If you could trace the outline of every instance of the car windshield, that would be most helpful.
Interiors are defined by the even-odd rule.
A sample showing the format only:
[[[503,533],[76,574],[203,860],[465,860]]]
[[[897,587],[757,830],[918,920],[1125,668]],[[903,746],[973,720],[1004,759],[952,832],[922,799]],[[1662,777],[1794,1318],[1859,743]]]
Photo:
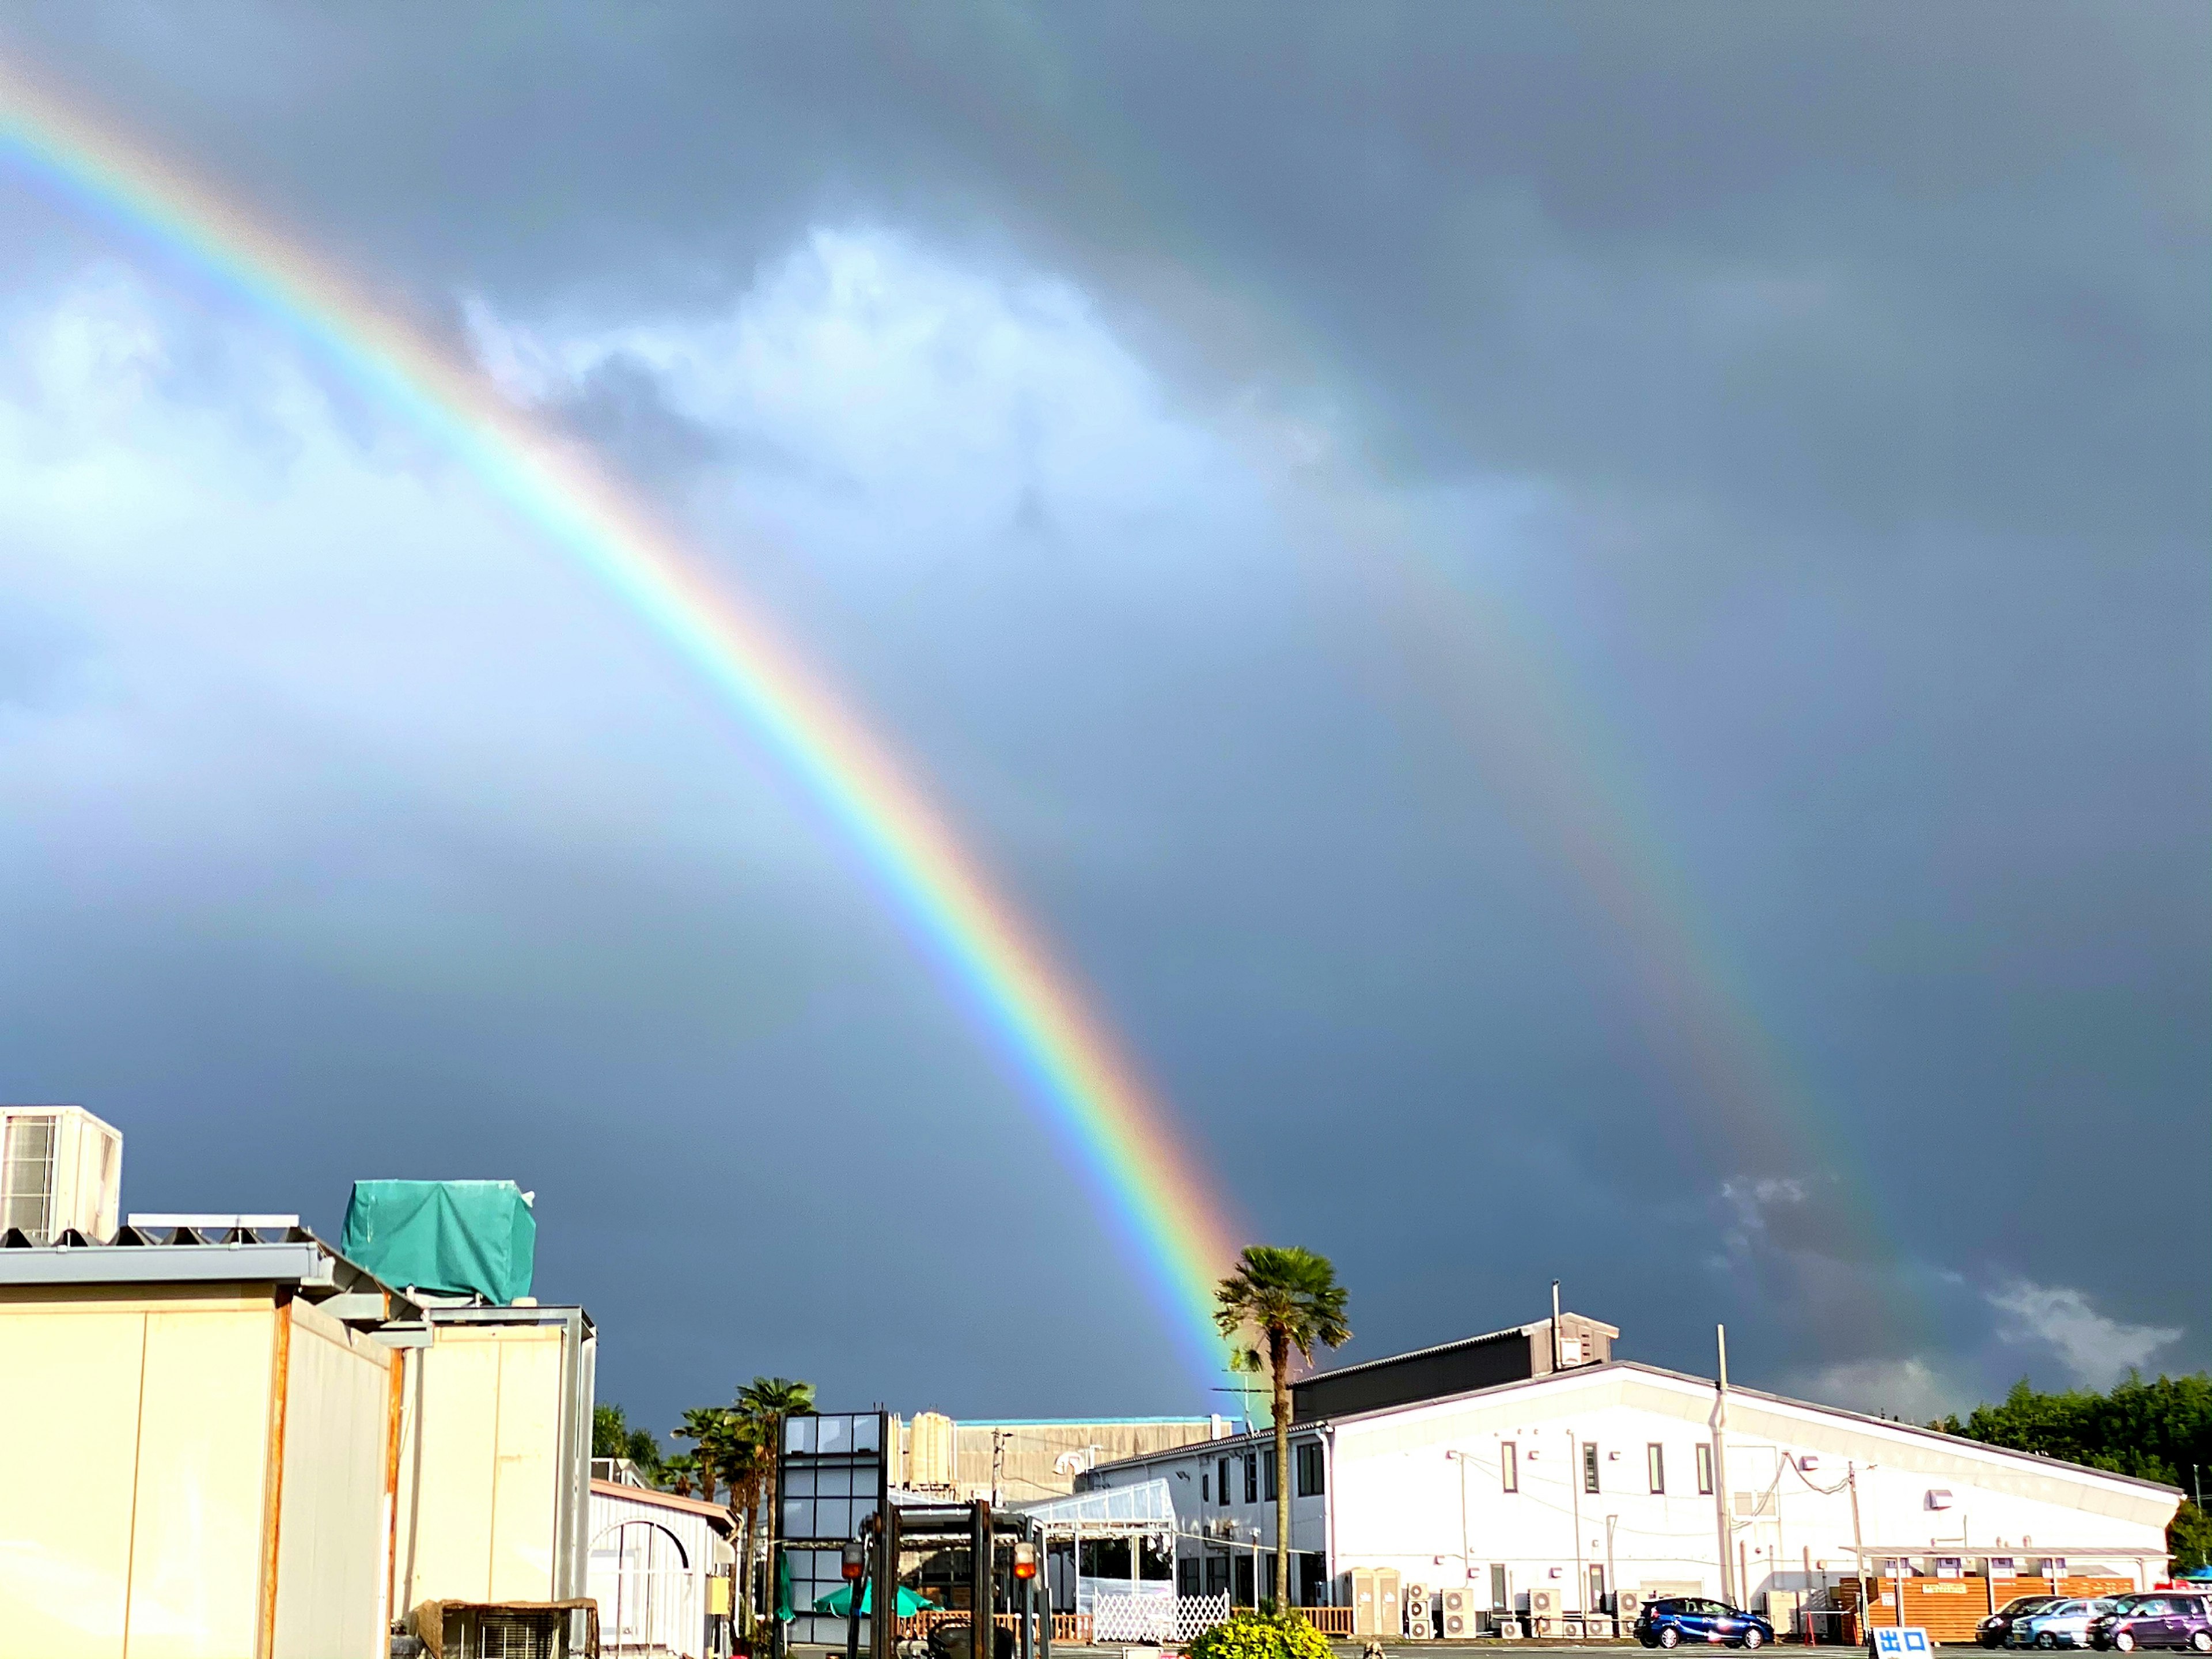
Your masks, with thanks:
[[[2008,1603],[2000,1610],[2002,1614],[2014,1615],[2030,1611],[2045,1604],[2050,1598],[2039,1596],[2023,1596],[2015,1598]]]

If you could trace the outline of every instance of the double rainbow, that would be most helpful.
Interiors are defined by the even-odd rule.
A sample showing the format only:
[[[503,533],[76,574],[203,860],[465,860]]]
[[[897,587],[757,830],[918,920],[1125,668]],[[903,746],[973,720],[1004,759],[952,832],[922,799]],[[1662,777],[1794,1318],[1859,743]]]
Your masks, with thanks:
[[[1167,1123],[1164,1111],[1061,970],[880,744],[738,596],[704,579],[678,540],[584,452],[532,423],[470,364],[197,178],[21,72],[0,63],[0,156],[76,207],[155,242],[287,329],[364,391],[419,429],[600,583],[705,679],[805,787],[1010,1060],[1030,1096],[1070,1144],[1114,1224],[1141,1261],[1194,1374],[1218,1376],[1225,1352],[1212,1323],[1212,1285],[1235,1255],[1221,1200]]]

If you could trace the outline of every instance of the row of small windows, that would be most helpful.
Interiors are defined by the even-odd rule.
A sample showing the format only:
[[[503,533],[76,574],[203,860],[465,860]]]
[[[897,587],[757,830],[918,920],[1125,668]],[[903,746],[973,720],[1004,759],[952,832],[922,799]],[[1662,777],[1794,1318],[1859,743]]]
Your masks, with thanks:
[[[1213,1471],[1201,1474],[1201,1501],[1210,1504],[1217,1501],[1224,1507],[1237,1501],[1236,1492],[1241,1484],[1243,1503],[1276,1502],[1279,1494],[1276,1468],[1272,1457],[1263,1458],[1255,1452],[1238,1457],[1224,1456],[1217,1459]],[[1300,1498],[1322,1495],[1325,1480],[1322,1449],[1318,1443],[1306,1442],[1293,1446],[1294,1492]]]
[[[1595,1443],[1581,1443],[1583,1490],[1587,1494],[1599,1494],[1601,1490],[1600,1447]],[[1660,1442],[1647,1444],[1647,1478],[1650,1494],[1662,1495],[1668,1491],[1664,1447]],[[1504,1492],[1510,1493],[1519,1491],[1517,1445],[1507,1440],[1500,1444],[1500,1468]],[[1701,1443],[1695,1447],[1697,1491],[1701,1495],[1711,1495],[1714,1490],[1711,1445]]]

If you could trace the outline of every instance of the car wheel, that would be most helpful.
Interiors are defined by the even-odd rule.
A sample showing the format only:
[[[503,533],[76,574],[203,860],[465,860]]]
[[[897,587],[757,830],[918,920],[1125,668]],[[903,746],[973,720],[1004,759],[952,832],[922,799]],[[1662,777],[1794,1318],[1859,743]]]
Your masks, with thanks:
[[[2035,1638],[2035,1645],[2039,1649],[2046,1650],[2055,1650],[2057,1645],[2057,1638],[2055,1633],[2046,1631],[2038,1633]]]
[[[2190,1636],[2190,1644],[2192,1650],[2199,1653],[2212,1652],[2212,1631],[2198,1630]]]
[[[1680,1632],[1676,1627],[1669,1626],[1662,1628],[1656,1634],[1657,1645],[1664,1649],[1672,1650],[1679,1644],[1680,1638]]]
[[[2123,1653],[2131,1651],[2136,1645],[2136,1639],[2130,1632],[2121,1631],[2112,1634],[2110,1639],[2110,1647]]]
[[[1742,1638],[1741,1646],[1747,1650],[1756,1650],[1763,1644],[1764,1634],[1757,1626],[1751,1626],[1747,1629]]]

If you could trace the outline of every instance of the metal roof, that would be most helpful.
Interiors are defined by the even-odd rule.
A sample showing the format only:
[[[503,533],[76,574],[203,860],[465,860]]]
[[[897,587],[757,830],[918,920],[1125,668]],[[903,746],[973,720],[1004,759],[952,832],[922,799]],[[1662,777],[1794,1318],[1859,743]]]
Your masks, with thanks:
[[[1912,1424],[1731,1383],[1729,1395],[1851,1421],[1869,1428],[1943,1443],[1964,1451],[1996,1458],[2017,1460],[2072,1476],[2111,1481],[2179,1496],[2185,1495],[2179,1486],[1959,1436]],[[1712,1391],[1718,1386],[1713,1379],[1637,1361],[1614,1359],[1492,1385],[1293,1425],[1292,1434],[1318,1435],[1340,1426],[1522,1390],[1578,1386],[1586,1379],[1632,1371]],[[1224,1440],[1140,1454],[1098,1465],[1092,1474],[1213,1455],[1216,1448],[1272,1442],[1272,1428]],[[2065,1555],[2064,1550],[2023,1546],[2012,1550],[2013,1555]],[[1917,1553],[1931,1553],[1929,1547],[1917,1547]]]
[[[1542,1319],[1332,1369],[1295,1379],[1294,1387],[1340,1377],[1517,1335],[1528,1335],[1549,1328],[1549,1316]],[[1559,1316],[1563,1324],[1571,1318],[1605,1332],[1609,1337],[1618,1339],[1621,1331],[1604,1322],[1564,1309]]]
[[[244,1218],[286,1224],[215,1227],[125,1225],[106,1242],[96,1242],[71,1228],[50,1244],[35,1243],[18,1228],[0,1231],[0,1286],[245,1283],[292,1287],[338,1318],[381,1324],[395,1319],[420,1320],[422,1310],[403,1292],[388,1286],[289,1218]]]

